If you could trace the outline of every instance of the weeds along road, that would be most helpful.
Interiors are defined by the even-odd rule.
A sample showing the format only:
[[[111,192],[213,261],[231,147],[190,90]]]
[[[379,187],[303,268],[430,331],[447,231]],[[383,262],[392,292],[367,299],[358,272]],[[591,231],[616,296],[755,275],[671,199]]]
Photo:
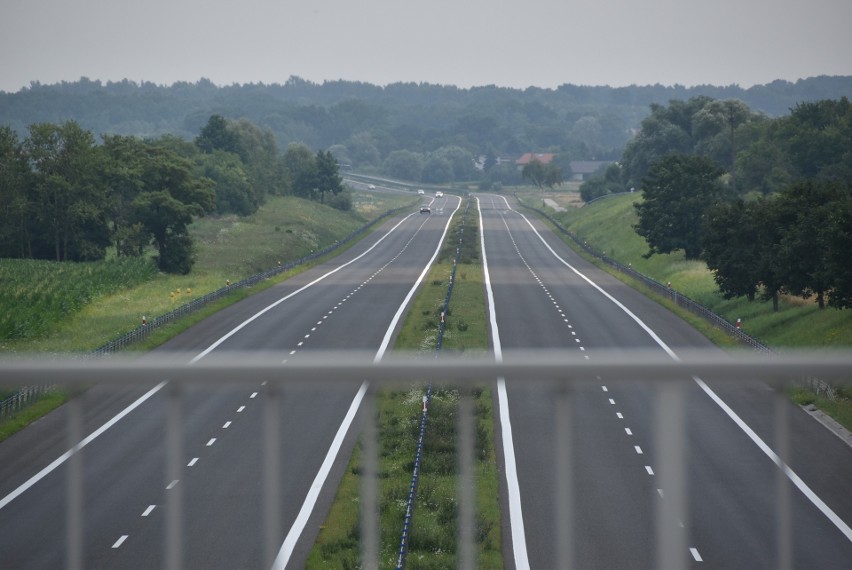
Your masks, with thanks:
[[[504,512],[505,560],[519,567],[638,568],[671,567],[657,555],[656,508],[666,499],[654,421],[659,411],[654,384],[642,380],[595,378],[570,390],[561,409],[555,392],[526,387],[523,378],[506,378],[504,397],[499,404],[501,422],[496,439],[503,442],[503,457],[515,457],[515,467],[507,463],[503,494],[512,512]],[[683,434],[687,506],[678,518],[663,522],[681,547],[676,554],[677,565],[701,568],[782,568],[787,562],[798,568],[840,568],[852,561],[852,495],[847,488],[852,476],[852,451],[838,438],[784,399],[790,422],[790,467],[796,476],[785,477],[757,443],[758,439],[774,450],[775,397],[765,384],[745,380],[741,383],[685,378],[682,385],[685,400]],[[688,349],[719,350],[682,320],[579,257],[540,222],[520,212],[515,202],[498,196],[479,196],[486,265],[493,298],[495,348],[505,354],[522,348],[568,351],[593,359],[600,350],[643,349],[676,353]],[[779,480],[790,489],[790,544],[777,544],[779,507],[774,500]],[[571,434],[568,477],[556,481],[556,429],[562,419]],[[568,483],[572,542],[556,534],[560,483]],[[833,521],[819,505],[822,501],[840,521]],[[735,414],[748,428],[735,424]],[[797,475],[803,484],[791,483]],[[511,439],[506,436],[509,418]]]
[[[66,551],[86,568],[157,568],[169,562],[183,568],[258,568],[289,561],[289,567],[300,567],[324,517],[354,443],[354,430],[346,428],[360,402],[357,386],[328,390],[328,386],[285,388],[277,398],[280,441],[280,501],[275,511],[282,517],[272,530],[263,517],[269,498],[263,496],[264,409],[271,397],[260,378],[246,378],[225,387],[188,386],[181,396],[180,442],[178,448],[166,446],[165,427],[169,419],[167,378],[152,378],[150,385],[129,391],[95,386],[83,398],[83,436],[91,434],[124,409],[127,413],[85,446],[76,457],[82,457],[82,549],[67,548],[65,508],[69,499],[66,475],[73,462],[55,462],[70,446],[65,433],[67,405],[0,445],[0,566],[7,568],[67,568]],[[221,311],[143,358],[156,358],[168,351],[184,351],[202,359],[212,352],[262,350],[279,354],[282,370],[309,350],[361,350],[378,354],[398,313],[435,255],[460,199],[451,195],[435,201],[432,215],[400,214],[340,256]],[[177,492],[184,507],[178,528],[181,551],[167,550],[168,508]],[[181,470],[177,473],[166,473],[166,449],[179,449]],[[344,436],[335,456],[333,442],[338,432]],[[333,459],[330,470],[321,467],[328,455]]]

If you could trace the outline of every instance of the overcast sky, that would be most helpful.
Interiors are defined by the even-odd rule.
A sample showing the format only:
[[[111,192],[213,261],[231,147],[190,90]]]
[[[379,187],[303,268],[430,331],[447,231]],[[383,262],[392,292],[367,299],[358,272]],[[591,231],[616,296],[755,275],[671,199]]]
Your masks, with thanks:
[[[131,0],[0,0],[0,91],[16,91],[32,82],[51,83],[80,79],[150,81],[161,85],[207,78],[217,84],[248,83],[284,83],[292,74],[314,82],[341,79],[384,85],[400,81],[424,82],[467,87],[479,85],[555,87],[567,83],[583,85],[709,84],[750,86],[778,79],[794,80],[819,75],[852,75],[852,0],[492,0]]]

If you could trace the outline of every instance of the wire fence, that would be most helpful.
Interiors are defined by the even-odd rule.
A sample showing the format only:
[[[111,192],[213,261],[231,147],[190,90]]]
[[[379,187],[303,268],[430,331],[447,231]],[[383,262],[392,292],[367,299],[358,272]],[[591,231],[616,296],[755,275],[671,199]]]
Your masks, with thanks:
[[[773,350],[742,330],[738,323],[733,323],[673,288],[670,283],[663,284],[635,270],[630,265],[626,266],[594,248],[564,227],[560,222],[544,211],[518,201],[525,208],[534,212],[546,219],[563,234],[569,238],[586,252],[618,271],[640,282],[657,295],[669,299],[678,306],[702,318],[709,323],[729,335],[741,344],[761,353],[772,354]],[[835,401],[838,396],[836,387],[816,377],[807,377],[801,382],[818,395]]]
[[[110,341],[91,352],[90,356],[102,356],[118,352],[147,338],[154,330],[194,313],[215,301],[225,297],[237,290],[250,287],[298,266],[311,262],[349,243],[364,233],[376,223],[407,208],[401,207],[387,211],[374,220],[364,225],[347,236],[319,250],[295,260],[281,264],[273,268],[251,276],[189,301],[164,314],[147,321],[128,332]],[[0,401],[0,420],[8,418],[39,399],[45,393],[55,388],[50,384],[42,386],[24,386],[16,393]]]
[[[418,438],[410,483],[406,501],[406,507],[396,563],[396,570],[404,569],[408,552],[409,537],[412,524],[420,473],[421,462],[423,455],[423,444],[425,436],[428,412],[432,397],[433,386],[430,382],[426,388],[420,418]],[[464,237],[464,232],[470,202],[467,200],[459,231],[459,236],[455,252],[451,274],[441,312],[435,349],[435,355],[440,354],[443,344],[443,338],[459,260]]]

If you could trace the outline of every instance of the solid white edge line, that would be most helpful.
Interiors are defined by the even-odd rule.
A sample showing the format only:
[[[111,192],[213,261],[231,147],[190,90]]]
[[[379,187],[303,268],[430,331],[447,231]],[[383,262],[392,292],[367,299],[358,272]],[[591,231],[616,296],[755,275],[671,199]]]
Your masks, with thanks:
[[[527,550],[520,493],[509,410],[505,379],[501,377],[497,381],[498,403],[501,427],[501,435],[504,454],[504,464],[508,497],[510,526],[515,566],[518,570],[525,570],[530,567]],[[489,312],[489,318],[492,334],[492,341],[496,362],[502,362],[502,349],[496,317],[496,312],[493,292],[490,279],[485,246],[485,234],[480,201],[477,196],[477,206],[479,213],[480,237],[480,243],[483,271],[483,278],[485,283]]]
[[[356,415],[368,387],[368,383],[364,381],[356,394],[343,421],[339,427],[332,443],[296,518],[287,535],[271,568],[281,570],[286,567],[319,497],[319,495],[339,452],[346,435]],[[460,198],[457,207],[449,217],[446,225],[435,252],[401,304],[390,324],[374,359],[375,363],[381,360],[387,349],[394,330],[406,307],[440,251],[453,217],[460,207]]]
[[[13,491],[3,498],[0,502],[0,510],[8,504],[26,491],[39,481],[56,469],[73,455],[90,443],[159,391],[166,385],[167,381],[163,381],[135,401],[72,448],[64,453]]]
[[[692,378],[701,388],[757,446],[788,478],[816,508],[834,524],[848,540],[852,543],[852,528],[844,521],[810,489],[808,485],[786,464],[779,457],[710,387],[697,376]],[[522,213],[513,210],[525,220],[546,247],[558,260],[596,289],[628,315],[674,360],[680,360],[673,350],[651,329],[645,323],[622,304],[557,254]]]
[[[13,491],[0,500],[0,510],[69,459],[72,455],[87,445],[163,388],[169,381],[163,381],[134,402],[71,449],[64,453]],[[355,258],[323,275],[306,285],[266,307],[230,331],[192,359],[188,364],[192,364],[198,361],[250,323],[279,304],[321,281],[334,273],[356,261],[371,251],[401,225],[408,218],[414,216],[413,212],[401,220],[364,252]]]

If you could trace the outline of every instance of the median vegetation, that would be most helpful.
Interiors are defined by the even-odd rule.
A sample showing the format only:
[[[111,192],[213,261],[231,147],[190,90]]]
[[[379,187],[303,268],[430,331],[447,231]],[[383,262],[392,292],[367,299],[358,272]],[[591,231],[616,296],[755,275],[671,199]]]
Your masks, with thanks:
[[[423,445],[423,457],[408,545],[407,568],[450,568],[458,566],[457,419],[460,393],[450,387],[439,387],[432,395]],[[379,563],[381,568],[392,568],[396,565],[418,437],[420,414],[426,385],[415,384],[408,390],[382,393],[378,399],[380,540]],[[474,414],[476,507],[474,536],[478,568],[502,568],[498,476],[493,437],[492,395],[489,389],[479,388],[471,394]],[[476,216],[469,214],[464,224],[464,235],[444,332],[442,351],[480,352],[488,349],[487,325]],[[431,357],[435,351],[443,305],[461,232],[462,216],[457,215],[440,254],[414,301],[397,339],[395,350],[414,352]],[[360,489],[360,449],[356,448],[329,516],[308,559],[308,568],[358,568],[360,564],[358,493]]]

